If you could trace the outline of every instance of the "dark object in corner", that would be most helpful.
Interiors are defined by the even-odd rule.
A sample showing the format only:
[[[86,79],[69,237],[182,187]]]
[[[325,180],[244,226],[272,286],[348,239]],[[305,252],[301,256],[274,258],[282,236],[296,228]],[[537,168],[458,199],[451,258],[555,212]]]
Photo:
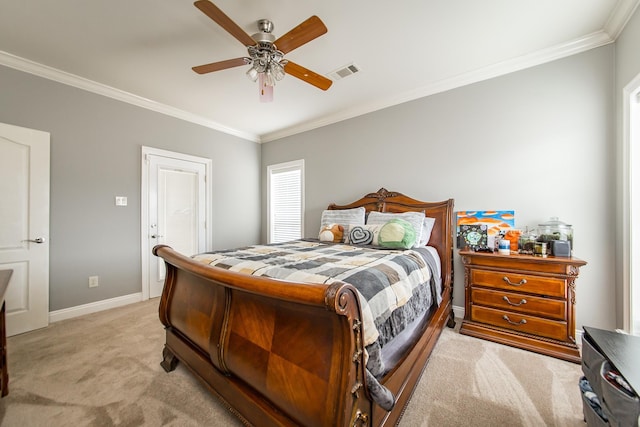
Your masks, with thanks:
[[[584,333],[582,337],[582,370],[591,388],[591,393],[583,391],[583,414],[588,427],[605,425],[618,426],[636,426],[640,416],[640,397],[636,394],[640,389],[640,372],[637,361],[640,356],[640,338],[636,336],[584,326]],[[596,400],[601,404],[602,412],[593,404]]]

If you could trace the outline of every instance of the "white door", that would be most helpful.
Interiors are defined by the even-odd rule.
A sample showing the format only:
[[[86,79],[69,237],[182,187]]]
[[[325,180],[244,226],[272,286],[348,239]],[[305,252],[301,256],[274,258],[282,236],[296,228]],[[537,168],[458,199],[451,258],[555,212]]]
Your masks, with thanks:
[[[50,137],[49,133],[0,123],[0,269],[9,269],[13,270],[5,298],[6,308],[7,336],[13,335],[48,326],[49,308],[49,204]]]
[[[143,221],[143,245],[147,253],[142,255],[148,259],[146,280],[148,289],[148,297],[153,298],[161,295],[165,276],[164,262],[151,254],[151,249],[158,244],[165,244],[187,256],[206,251],[209,243],[207,230],[208,208],[207,172],[211,162],[207,159],[150,149],[152,151],[142,152],[146,170],[146,201],[147,213]]]

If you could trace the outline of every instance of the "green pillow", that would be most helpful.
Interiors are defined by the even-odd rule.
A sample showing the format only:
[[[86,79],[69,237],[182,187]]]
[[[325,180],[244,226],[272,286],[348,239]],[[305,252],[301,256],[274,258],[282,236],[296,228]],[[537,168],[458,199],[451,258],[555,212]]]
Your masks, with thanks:
[[[414,246],[416,239],[416,234],[412,225],[407,221],[400,219],[392,219],[385,223],[380,230],[378,238],[378,242],[380,246],[388,248],[395,248],[408,249]]]

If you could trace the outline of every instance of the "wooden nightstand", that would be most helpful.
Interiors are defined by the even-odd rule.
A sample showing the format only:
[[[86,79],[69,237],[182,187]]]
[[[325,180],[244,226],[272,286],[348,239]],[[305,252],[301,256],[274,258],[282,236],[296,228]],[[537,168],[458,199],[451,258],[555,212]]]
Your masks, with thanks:
[[[574,362],[580,363],[580,354],[575,338],[575,283],[580,267],[586,265],[585,261],[576,258],[540,257],[525,255],[502,255],[495,253],[479,253],[468,251],[460,251],[465,271],[465,314],[460,333],[497,342]]]

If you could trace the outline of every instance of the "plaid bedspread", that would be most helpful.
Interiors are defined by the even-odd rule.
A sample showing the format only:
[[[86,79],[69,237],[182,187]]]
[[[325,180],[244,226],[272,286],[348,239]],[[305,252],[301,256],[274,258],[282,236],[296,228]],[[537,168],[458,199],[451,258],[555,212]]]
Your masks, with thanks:
[[[339,281],[351,284],[357,289],[362,309],[365,347],[377,341],[379,332],[376,326],[384,323],[395,309],[406,304],[419,286],[429,286],[431,271],[420,252],[413,250],[389,250],[303,240],[298,240],[281,244],[251,246],[227,251],[220,251],[195,255],[195,259],[203,263],[237,272],[258,276],[263,276],[295,282],[329,284]]]

